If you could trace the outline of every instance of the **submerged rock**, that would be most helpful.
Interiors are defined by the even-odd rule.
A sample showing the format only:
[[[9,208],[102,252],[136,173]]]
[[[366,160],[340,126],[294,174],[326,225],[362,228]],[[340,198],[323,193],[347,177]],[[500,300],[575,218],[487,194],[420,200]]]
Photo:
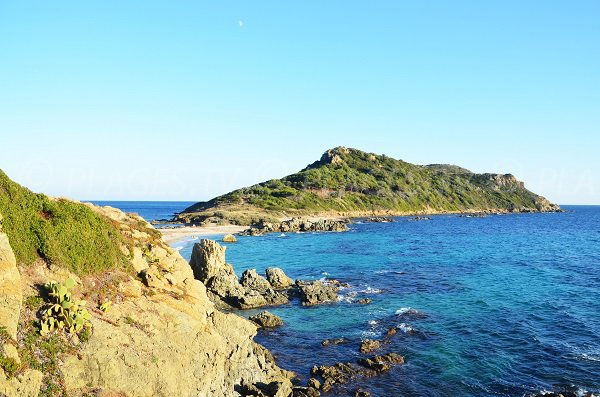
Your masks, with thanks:
[[[283,325],[283,320],[278,316],[271,313],[267,311],[264,311],[254,316],[251,316],[249,319],[258,325],[262,328],[272,328],[277,327]]]
[[[369,353],[380,348],[381,346],[381,342],[377,340],[373,340],[367,339],[363,341],[362,341],[360,346],[359,351],[364,354]]]
[[[347,339],[342,337],[343,338],[324,339],[321,343],[322,346],[326,346],[342,344],[348,343],[348,341]]]

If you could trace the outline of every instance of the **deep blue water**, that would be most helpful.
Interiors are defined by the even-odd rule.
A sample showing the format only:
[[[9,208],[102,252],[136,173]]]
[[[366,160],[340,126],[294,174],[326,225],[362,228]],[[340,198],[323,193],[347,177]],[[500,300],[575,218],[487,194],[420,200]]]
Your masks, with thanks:
[[[565,207],[575,211],[556,214],[527,214],[466,218],[451,215],[435,216],[429,221],[412,221],[401,217],[394,223],[353,224],[348,233],[270,235],[262,237],[240,237],[238,243],[228,245],[227,258],[239,274],[249,267],[261,271],[270,266],[280,266],[293,278],[316,279],[326,276],[350,283],[351,288],[343,291],[345,300],[336,304],[307,308],[294,304],[269,310],[283,318],[285,325],[273,331],[259,333],[257,340],[273,352],[280,366],[298,373],[300,380],[306,380],[313,365],[355,360],[359,357],[358,348],[361,338],[381,338],[390,326],[402,329],[381,351],[394,351],[404,355],[407,363],[384,375],[358,382],[375,396],[518,396],[543,390],[554,390],[570,387],[600,392],[600,207]],[[349,344],[323,347],[319,344],[324,338],[349,338]],[[352,302],[363,297],[372,298],[372,305],[362,306]],[[180,252],[189,259],[193,241],[188,241]],[[330,395],[349,395],[357,386],[352,385]]]
[[[111,206],[120,209],[125,212],[134,212],[138,214],[148,221],[166,219],[171,219],[175,213],[181,212],[181,211],[195,203],[196,202],[168,201],[90,201],[91,203],[102,206]]]

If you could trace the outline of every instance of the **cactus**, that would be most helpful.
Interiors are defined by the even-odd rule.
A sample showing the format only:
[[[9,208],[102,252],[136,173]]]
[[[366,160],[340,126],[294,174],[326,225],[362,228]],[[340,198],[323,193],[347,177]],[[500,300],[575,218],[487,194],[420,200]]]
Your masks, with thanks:
[[[73,300],[69,290],[76,284],[72,278],[68,278],[63,284],[53,281],[47,283],[45,287],[47,290],[51,301],[46,306],[43,311],[42,319],[40,323],[41,327],[40,333],[44,335],[55,330],[60,330],[64,329],[71,333],[78,333],[85,327],[91,327],[90,319],[91,315],[85,307],[87,303],[83,300]]]

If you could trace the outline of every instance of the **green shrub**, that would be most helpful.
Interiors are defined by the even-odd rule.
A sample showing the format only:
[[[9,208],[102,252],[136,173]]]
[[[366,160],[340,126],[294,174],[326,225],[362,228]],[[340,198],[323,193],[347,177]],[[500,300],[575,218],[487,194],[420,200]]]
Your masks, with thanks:
[[[3,231],[7,234],[16,257],[19,263],[30,264],[40,258],[50,263],[63,266],[79,276],[114,268],[127,268],[130,264],[120,249],[120,245],[125,243],[121,234],[115,225],[108,219],[83,204],[63,199],[52,199],[42,194],[36,194],[12,181],[0,170],[0,213],[3,217],[2,222]]]

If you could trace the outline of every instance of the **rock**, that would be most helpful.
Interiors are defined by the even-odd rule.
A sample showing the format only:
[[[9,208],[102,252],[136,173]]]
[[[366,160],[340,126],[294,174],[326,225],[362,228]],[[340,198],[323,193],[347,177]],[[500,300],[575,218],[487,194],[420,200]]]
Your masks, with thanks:
[[[367,218],[368,223],[369,222],[378,223],[388,223],[395,222],[395,219],[390,217],[374,216],[376,217],[371,217]]]
[[[378,373],[388,371],[393,365],[402,364],[404,363],[404,358],[396,353],[387,353],[389,354],[379,356],[375,356],[370,358],[365,358],[358,360],[359,364]]]
[[[140,274],[141,279],[147,287],[154,288],[163,288],[165,285],[165,281],[157,267],[154,265],[152,265],[148,268],[143,270]]]
[[[359,300],[355,303],[365,305],[372,303],[372,300],[369,298],[363,298]]]
[[[363,388],[360,388],[356,390],[354,394],[354,397],[370,397],[371,395],[371,393],[367,391],[362,389]]]
[[[363,341],[362,340],[359,351],[364,354],[369,353],[380,348],[381,346],[381,342],[377,340],[371,340],[367,339]]]
[[[309,306],[330,302],[337,301],[337,287],[327,284],[326,284],[321,281],[304,281],[298,280],[296,284],[299,290],[300,298],[302,305]]]
[[[258,274],[255,269],[250,269],[245,271],[244,271],[240,280],[240,284],[247,289],[251,289],[259,291],[265,291],[271,288],[271,284],[265,278]]]
[[[320,389],[321,385],[321,383],[315,378],[310,378],[308,383],[308,387],[311,387],[315,389]]]
[[[398,330],[396,327],[390,327],[386,333],[385,338],[389,338],[397,334]]]
[[[40,391],[42,385],[43,373],[37,370],[32,370],[30,369],[26,370],[21,374],[8,379],[2,369],[0,369],[0,396],[7,397],[37,397]]]
[[[358,377],[368,375],[368,371],[351,363],[337,363],[336,365],[313,367],[311,374],[320,376],[323,380],[321,388],[324,392],[328,392],[335,384],[345,384]]]
[[[225,256],[226,247],[221,246],[215,241],[207,239],[203,239],[198,243],[194,244],[190,264],[195,278],[203,282],[218,275],[226,267]]]
[[[12,338],[16,340],[17,331],[22,299],[21,278],[17,267],[14,253],[9,243],[8,236],[2,231],[0,223],[0,327],[4,327]]]
[[[328,392],[334,385],[345,384],[359,377],[372,377],[387,371],[393,366],[404,363],[403,357],[395,353],[390,353],[385,355],[359,360],[359,365],[347,362],[343,362],[327,366],[314,366],[311,371],[311,375],[316,376],[320,376],[323,380],[321,388],[324,392]]]
[[[321,345],[324,346],[336,345],[341,344],[348,343],[348,340],[345,338],[336,338],[332,339],[326,339],[321,342]]]
[[[254,316],[251,316],[249,319],[258,325],[262,328],[272,328],[277,327],[283,325],[283,322],[281,318],[267,311],[264,311]]]
[[[228,234],[223,237],[222,241],[228,243],[232,243],[237,242],[237,241],[236,237],[232,234]]]
[[[291,287],[294,283],[293,279],[287,276],[283,270],[279,268],[275,267],[270,267],[265,270],[267,280],[273,288],[278,289],[283,289]]]
[[[239,234],[254,236],[275,232],[281,233],[296,232],[342,232],[348,230],[347,223],[350,221],[346,220],[322,219],[313,222],[307,219],[293,218],[292,219],[286,220],[278,224],[274,224],[262,221],[254,224],[248,229],[244,230]]]
[[[267,303],[263,298],[263,303],[258,302],[250,296],[245,299],[239,299],[247,294],[243,287],[241,286],[232,266],[225,262],[225,251],[226,247],[219,245],[216,241],[204,239],[199,243],[194,244],[190,264],[195,278],[202,282],[210,292],[229,304],[236,304],[244,301],[249,302],[247,307],[257,307]]]
[[[303,387],[297,386],[293,388],[293,392],[292,396],[295,397],[319,397],[322,395],[321,394],[318,389],[317,389],[313,387]]]

